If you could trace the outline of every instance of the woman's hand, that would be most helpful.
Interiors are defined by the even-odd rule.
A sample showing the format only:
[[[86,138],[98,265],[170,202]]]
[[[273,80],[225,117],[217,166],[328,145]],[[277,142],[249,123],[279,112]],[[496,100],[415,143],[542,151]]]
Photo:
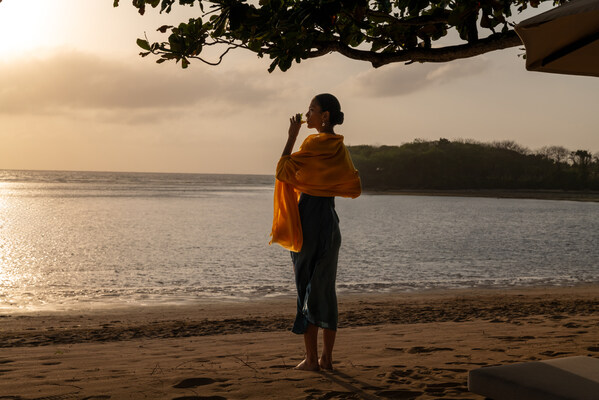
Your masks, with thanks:
[[[300,127],[301,129],[301,113],[300,115],[299,113],[294,116],[290,118],[290,124],[288,132],[289,139],[290,138],[295,140],[297,137],[299,133]]]
[[[294,116],[290,118],[290,124],[288,132],[288,139],[282,154],[282,156],[290,155],[292,151],[300,129],[301,125],[301,114],[299,113]]]

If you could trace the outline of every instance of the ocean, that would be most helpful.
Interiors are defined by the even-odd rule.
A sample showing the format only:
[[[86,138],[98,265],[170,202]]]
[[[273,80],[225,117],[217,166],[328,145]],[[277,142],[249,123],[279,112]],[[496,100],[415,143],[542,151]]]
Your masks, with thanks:
[[[0,170],[0,314],[36,311],[83,310],[135,306],[190,304],[214,301],[246,301],[295,294],[293,271],[289,253],[278,245],[268,246],[272,216],[273,176]],[[340,254],[337,284],[339,293],[394,292],[462,288],[495,288],[537,286],[565,286],[599,282],[599,203],[568,201],[362,194],[358,199],[336,199],[343,241]]]

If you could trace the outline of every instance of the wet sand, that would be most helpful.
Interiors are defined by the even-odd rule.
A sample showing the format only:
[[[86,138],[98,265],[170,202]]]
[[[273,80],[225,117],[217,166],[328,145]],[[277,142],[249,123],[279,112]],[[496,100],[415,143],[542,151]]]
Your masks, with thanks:
[[[484,399],[467,391],[467,374],[470,369],[493,365],[577,355],[599,356],[599,285],[571,288],[551,288],[463,290],[367,295],[339,295],[340,324],[335,351],[334,371],[303,372],[291,368],[303,359],[302,337],[288,332],[294,317],[295,298],[283,298],[247,303],[215,303],[196,307],[142,308],[83,312],[0,316],[0,399],[363,399]]]

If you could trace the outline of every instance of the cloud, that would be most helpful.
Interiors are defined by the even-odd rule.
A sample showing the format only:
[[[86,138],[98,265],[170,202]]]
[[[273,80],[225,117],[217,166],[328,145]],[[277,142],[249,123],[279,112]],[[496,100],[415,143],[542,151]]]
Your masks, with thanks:
[[[63,51],[42,59],[23,59],[16,62],[0,64],[0,114],[45,114],[78,113],[82,115],[127,113],[131,115],[138,114],[144,118],[154,115],[155,119],[162,112],[198,106],[219,104],[230,107],[243,106],[256,106],[266,101],[272,101],[277,94],[275,88],[263,85],[254,77],[254,71],[239,69],[231,71],[219,71],[196,63],[192,69],[183,71],[173,66],[159,66],[145,59],[135,63],[128,63],[74,51]]]
[[[392,97],[405,95],[435,85],[444,84],[464,77],[468,77],[482,73],[490,67],[490,62],[482,57],[474,59],[462,60],[441,64],[413,64],[409,65],[397,64],[383,67],[379,69],[371,69],[359,74],[348,83],[350,91],[356,94],[371,97]]]

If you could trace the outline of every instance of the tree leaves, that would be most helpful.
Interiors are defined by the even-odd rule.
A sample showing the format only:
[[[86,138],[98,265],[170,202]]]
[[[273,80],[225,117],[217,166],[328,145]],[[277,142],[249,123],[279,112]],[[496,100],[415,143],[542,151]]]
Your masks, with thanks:
[[[158,31],[162,33],[166,33],[166,31],[173,28],[173,26],[169,25],[162,25],[161,27],[157,28],[157,32]]]
[[[211,65],[218,65],[230,50],[240,48],[251,51],[261,58],[266,53],[272,60],[268,71],[278,68],[285,72],[295,62],[324,55],[335,50],[349,57],[370,62],[375,66],[401,61],[414,62],[443,61],[480,54],[493,50],[521,45],[509,22],[513,9],[522,10],[530,6],[535,7],[545,0],[283,0],[261,0],[249,3],[244,0],[132,0],[133,5],[143,15],[147,6],[169,13],[175,5],[199,6],[206,20],[199,18],[174,26],[162,25],[156,31],[169,35],[165,41],[153,43],[140,39],[136,42],[145,52],[140,54],[145,57],[149,51],[158,56],[161,61],[174,60],[186,68],[193,58]],[[446,36],[454,28],[464,43],[443,44],[447,47],[435,47],[435,43]],[[211,46],[222,49],[220,55],[215,61],[202,58],[202,51]],[[209,4],[210,10],[204,13],[203,4]],[[119,0],[114,0],[114,7],[119,6]],[[444,53],[439,50],[449,49]]]
[[[137,45],[143,49],[149,51],[150,51],[150,45],[147,40],[141,39],[137,39]]]

